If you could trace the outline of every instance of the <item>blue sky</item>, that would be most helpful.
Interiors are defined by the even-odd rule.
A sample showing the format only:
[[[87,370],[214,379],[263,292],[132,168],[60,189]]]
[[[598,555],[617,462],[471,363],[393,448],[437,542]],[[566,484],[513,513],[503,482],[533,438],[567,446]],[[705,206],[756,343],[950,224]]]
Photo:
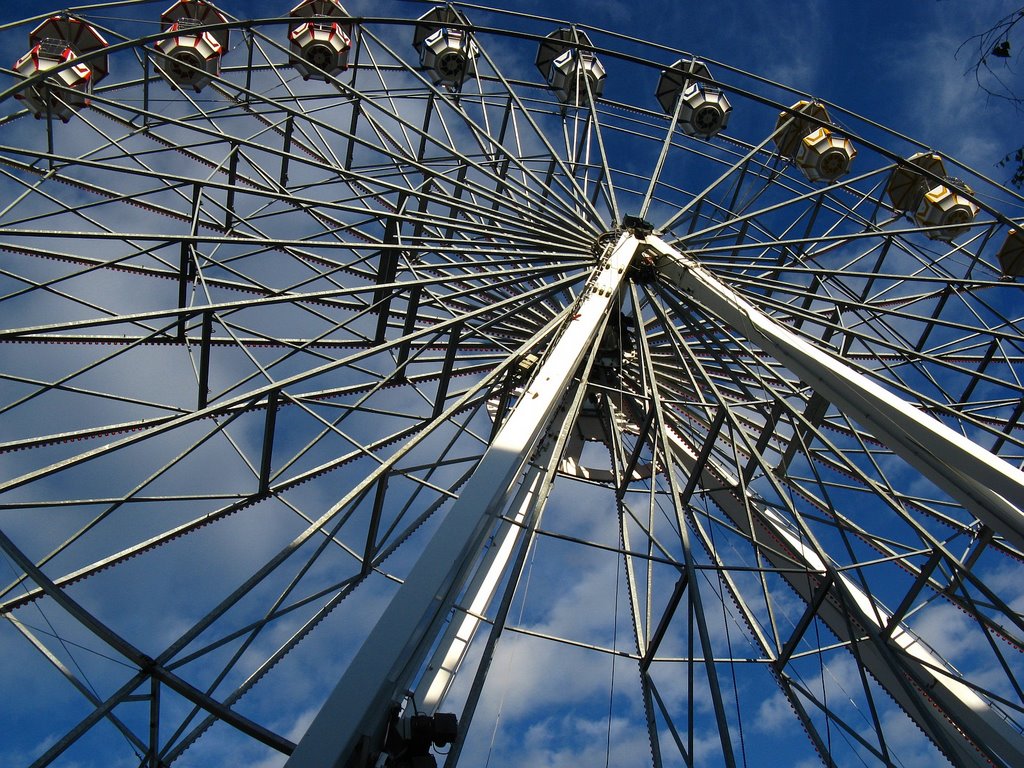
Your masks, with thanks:
[[[1021,140],[1017,117],[1011,106],[987,100],[966,73],[969,61],[955,58],[956,49],[967,37],[1019,6],[1013,1],[914,0],[902,2],[865,1],[845,3],[784,0],[780,2],[626,2],[601,0],[552,4],[540,2],[498,3],[502,7],[579,21],[685,50],[777,81],[839,105],[994,174],[993,163]]]

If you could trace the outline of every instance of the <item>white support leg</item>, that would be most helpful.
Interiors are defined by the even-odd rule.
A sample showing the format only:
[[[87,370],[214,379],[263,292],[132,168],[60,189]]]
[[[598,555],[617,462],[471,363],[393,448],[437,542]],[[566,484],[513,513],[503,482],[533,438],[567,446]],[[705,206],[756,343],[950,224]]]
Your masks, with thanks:
[[[542,486],[546,471],[539,466],[530,466],[521,487],[522,491],[513,506],[515,510],[510,516],[512,523],[503,523],[496,534],[493,542],[467,589],[470,601],[464,614],[455,616],[448,626],[414,695],[414,700],[420,712],[432,715],[439,706],[463,660],[480,623],[482,615],[492,599],[513,555],[522,532],[520,527],[538,503],[538,494]]]
[[[930,650],[908,627],[898,623],[885,640],[891,613],[804,541],[778,513],[748,493],[748,504],[744,505],[740,481],[710,461],[703,466],[701,483],[716,505],[740,532],[761,545],[761,554],[805,601],[810,602],[829,576],[833,579],[826,598],[821,604],[817,615],[842,642],[857,642],[861,663],[915,722],[957,765],[991,765],[973,745],[982,746],[999,757],[998,766],[1024,766],[1024,736],[996,709],[961,680],[940,657]],[[674,458],[688,474],[697,466],[697,455],[672,435]],[[807,570],[807,574],[793,572],[794,562]]]
[[[578,367],[594,343],[640,242],[633,235],[624,233],[592,277],[570,321],[547,354],[534,377],[427,546],[290,757],[285,768],[343,768],[363,737],[378,738],[387,720],[391,704],[400,701],[424,657],[430,640],[440,629],[466,577],[469,564],[478,553],[498,511],[502,508],[525,462],[545,432]]]
[[[924,413],[822,349],[814,346],[755,308],[697,262],[653,235],[646,243],[659,252],[658,267],[659,273],[724,323],[730,325],[785,366],[819,394],[830,401],[967,509],[981,522],[1024,551],[1024,473],[932,417]]]
[[[703,483],[720,509],[741,532],[763,545],[760,552],[807,602],[830,576],[829,598],[822,602],[817,614],[838,638],[850,642],[867,637],[857,645],[862,663],[924,731],[959,765],[988,764],[974,746],[980,746],[997,756],[1000,766],[1024,765],[1024,736],[992,705],[968,686],[906,626],[887,627],[892,614],[800,537],[775,510],[749,497],[750,518],[741,498],[740,482],[720,467],[705,465]],[[661,274],[725,324],[735,328],[874,435],[968,509],[977,518],[1018,547],[1024,544],[1024,473],[904,401],[871,380],[769,318],[692,259],[653,236],[646,241],[661,254],[658,267]],[[675,452],[681,466],[692,470],[696,465],[696,455],[676,439]],[[787,572],[794,561],[818,578],[795,577]]]

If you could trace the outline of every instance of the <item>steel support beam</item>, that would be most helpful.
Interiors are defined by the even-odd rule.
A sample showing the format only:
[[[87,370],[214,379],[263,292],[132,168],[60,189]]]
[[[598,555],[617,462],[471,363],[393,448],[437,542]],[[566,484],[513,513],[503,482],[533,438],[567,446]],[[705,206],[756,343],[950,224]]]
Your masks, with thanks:
[[[434,408],[431,418],[436,418],[443,412],[451,378],[459,346],[462,327],[462,323],[458,322],[449,329],[449,339],[436,389]]]
[[[279,177],[279,185],[281,189],[286,189],[288,185],[288,171],[294,127],[294,115],[290,113],[286,119],[283,138],[283,148],[281,156],[281,161]]]
[[[516,498],[511,505],[510,523],[503,521],[479,568],[468,585],[466,609],[455,614],[416,689],[414,699],[420,712],[432,714],[436,711],[463,661],[483,615],[491,601],[515,553],[527,520],[535,517],[538,507],[546,501],[545,477],[549,474],[546,465],[532,462],[527,468]]]
[[[391,302],[396,293],[393,288],[385,287],[394,283],[401,254],[396,248],[386,247],[380,251],[377,279],[378,286],[374,291],[372,303],[378,318],[374,339],[374,343],[381,344],[385,339],[390,312]],[[389,216],[385,225],[384,246],[395,246],[401,242],[401,223],[397,216]],[[399,211],[403,210],[405,204],[404,195],[400,195],[397,207]]]
[[[528,469],[512,508],[517,509],[528,503],[532,504],[515,535],[517,550],[505,566],[506,581],[501,598],[495,608],[492,621],[460,717],[460,737],[450,746],[445,768],[456,768],[465,742],[465,735],[469,732],[494,655],[495,648],[505,628],[509,612],[548,499],[558,467],[558,459],[563,453],[569,440],[568,427],[578,416],[585,394],[584,387],[578,387],[572,400],[567,402],[562,417],[562,428],[557,439],[548,441],[531,459],[531,467],[538,469],[532,478]],[[586,369],[592,364],[597,349],[593,349],[589,360],[583,364]],[[429,680],[429,668],[425,678]]]
[[[201,410],[207,407],[209,395],[209,382],[213,311],[204,311],[202,315],[200,357],[198,375],[198,389],[197,408]]]
[[[764,314],[691,258],[653,235],[646,240],[659,254],[658,267],[663,277],[724,323],[735,328],[876,437],[986,525],[1024,551],[1024,473],[912,405],[819,347],[815,346]]]
[[[860,661],[945,754],[957,764],[972,765],[982,760],[979,750],[996,765],[1024,765],[1024,736],[1009,724],[997,709],[969,686],[900,621],[789,525],[783,517],[742,488],[737,478],[710,463],[701,468],[698,455],[673,436],[673,452],[686,473],[700,472],[709,496],[739,530],[761,546],[762,554],[809,604],[817,605],[817,616],[844,642],[858,642]],[[932,478],[978,517],[1018,545],[1022,538],[1020,502],[1024,497],[1024,474],[901,400],[822,349],[816,348],[760,312],[693,260],[653,236],[646,241],[660,253],[659,266],[663,276],[721,322],[730,325],[796,373],[817,392],[867,428],[927,477]],[[799,579],[787,572],[795,561],[808,571]]]
[[[227,184],[228,185],[225,206],[225,219],[224,228],[225,232],[231,233],[233,229],[236,218],[234,209],[235,207],[235,198],[237,186],[238,166],[238,161],[241,150],[239,145],[233,142],[229,155],[228,175]]]
[[[898,623],[893,613],[882,606],[794,531],[780,514],[747,493],[746,506],[738,480],[710,461],[701,472],[698,466],[698,455],[673,436],[673,454],[685,473],[700,472],[707,494],[744,536],[761,545],[760,552],[807,604],[818,604],[817,615],[842,642],[857,642],[861,663],[956,765],[973,765],[982,760],[976,746],[1001,766],[1024,765],[1024,736],[1009,725],[1000,712],[965,683],[906,626]],[[794,563],[806,569],[806,574],[793,574]],[[778,672],[783,673],[781,661],[792,649],[782,650]]]
[[[565,325],[483,458],[399,589],[286,763],[287,768],[341,768],[365,743],[381,737],[392,705],[401,702],[429,647],[446,620],[474,560],[528,458],[546,432],[581,362],[598,339],[640,241],[630,234],[623,234],[595,269],[577,305],[567,311]]]

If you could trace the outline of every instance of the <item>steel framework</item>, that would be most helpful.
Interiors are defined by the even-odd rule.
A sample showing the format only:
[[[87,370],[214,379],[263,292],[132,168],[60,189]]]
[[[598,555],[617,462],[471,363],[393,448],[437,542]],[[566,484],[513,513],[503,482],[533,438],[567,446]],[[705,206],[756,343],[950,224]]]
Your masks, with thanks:
[[[351,7],[315,0],[258,20],[233,16],[245,3],[109,1],[0,25],[0,41],[28,51],[0,82],[0,547],[7,576],[0,586],[3,763],[34,765],[286,765],[290,768],[553,763],[740,766],[820,760],[824,765],[1024,765],[1024,593],[1020,581],[1024,536],[1024,333],[1020,297],[1020,198],[965,167],[835,106],[724,65],[599,30],[468,5]]]

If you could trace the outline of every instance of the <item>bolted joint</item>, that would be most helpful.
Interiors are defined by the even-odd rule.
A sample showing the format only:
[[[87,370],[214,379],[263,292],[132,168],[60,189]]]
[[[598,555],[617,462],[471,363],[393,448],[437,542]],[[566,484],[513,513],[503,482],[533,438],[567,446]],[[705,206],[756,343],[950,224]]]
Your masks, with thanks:
[[[450,745],[457,739],[459,733],[457,716],[453,713],[446,713],[401,715],[399,707],[394,707],[385,743],[384,752],[387,756],[383,764],[387,768],[436,768],[437,763],[430,751],[432,746],[440,748]]]
[[[647,221],[638,216],[627,215],[623,217],[622,225],[622,229],[630,232],[639,239],[643,239],[654,233],[654,227]]]
[[[539,361],[539,357],[535,354],[531,353],[527,353],[521,357],[511,371],[511,377],[514,386],[521,386],[530,378]]]
[[[659,273],[658,266],[658,254],[656,250],[642,244],[638,249],[629,267],[628,276],[634,283],[649,284],[656,281]]]
[[[599,262],[605,261],[625,229],[614,229],[604,233],[596,238],[591,245],[591,253],[596,257]]]
[[[645,244],[646,239],[654,234],[654,226],[640,216],[627,215],[622,218],[621,226],[599,236],[592,247],[595,255],[602,259],[609,254],[624,233],[630,234],[639,241],[632,257],[625,268],[627,278],[638,283],[653,283],[657,278],[657,252]]]

